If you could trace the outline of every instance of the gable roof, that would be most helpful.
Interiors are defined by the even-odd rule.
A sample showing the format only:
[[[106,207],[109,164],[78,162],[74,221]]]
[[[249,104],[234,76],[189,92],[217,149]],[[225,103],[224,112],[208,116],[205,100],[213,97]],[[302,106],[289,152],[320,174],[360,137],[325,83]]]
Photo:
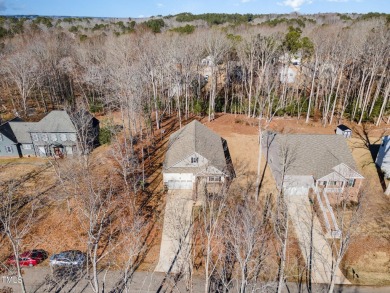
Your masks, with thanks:
[[[24,121],[18,117],[16,117],[0,125],[0,133],[6,137],[11,140],[15,143],[17,143],[17,139],[11,127],[11,123],[15,123],[15,122],[19,123]]]
[[[194,120],[181,129],[177,131],[170,136],[168,148],[164,163],[164,169],[166,170],[174,167],[178,163],[196,152],[208,160],[210,165],[222,172],[226,172],[227,165],[223,147],[223,141],[220,136],[196,120]],[[187,172],[192,172],[195,168],[188,168]]]
[[[33,122],[10,122],[10,128],[11,128],[18,143],[32,143],[30,132],[32,128],[37,124]]]
[[[339,164],[344,164],[356,174],[360,175],[358,171],[350,150],[343,136],[335,135],[300,134],[278,134],[267,132],[267,135],[273,137],[269,140],[270,146],[273,150],[273,156],[280,156],[280,150],[284,148],[289,150],[290,157],[289,160],[289,166],[287,166],[286,175],[310,175],[317,179],[321,178],[337,170],[342,171],[346,169]]]
[[[75,127],[69,115],[66,111],[54,110],[56,111],[52,111],[43,118],[33,126],[30,130],[32,132],[76,132]]]
[[[341,124],[337,126],[337,128],[343,131],[351,131],[351,129],[343,124]]]

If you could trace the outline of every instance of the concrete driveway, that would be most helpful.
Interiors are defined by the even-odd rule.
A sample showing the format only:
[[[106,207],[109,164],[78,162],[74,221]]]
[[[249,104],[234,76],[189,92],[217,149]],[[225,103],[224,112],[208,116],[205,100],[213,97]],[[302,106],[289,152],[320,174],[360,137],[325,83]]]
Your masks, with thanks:
[[[185,272],[190,264],[189,261],[189,257],[191,245],[191,240],[192,210],[194,203],[192,199],[193,190],[169,190],[167,196],[167,201],[165,211],[159,262],[155,269],[156,272],[167,272],[174,273]]]
[[[286,195],[286,201],[290,218],[292,220],[302,253],[307,263],[310,259],[310,255],[312,255],[312,279],[314,283],[330,283],[331,275],[332,255],[332,251],[325,238],[319,221],[316,215],[312,216],[311,205],[309,201],[308,194],[299,189],[299,192],[294,192],[294,190],[287,190]],[[336,274],[335,284],[351,284],[337,267]]]

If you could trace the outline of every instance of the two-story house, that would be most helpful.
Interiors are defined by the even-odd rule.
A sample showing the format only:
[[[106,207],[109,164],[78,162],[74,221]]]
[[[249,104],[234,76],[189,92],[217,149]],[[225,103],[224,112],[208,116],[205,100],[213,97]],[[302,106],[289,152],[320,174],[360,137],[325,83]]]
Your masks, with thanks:
[[[62,157],[68,155],[72,155],[77,151],[85,151],[83,145],[89,145],[91,148],[97,144],[99,129],[99,121],[87,112],[77,113],[73,119],[66,111],[52,111],[38,122],[23,122],[19,117],[0,125],[0,156],[4,156],[13,157],[17,156],[21,157],[25,156],[53,156]]]

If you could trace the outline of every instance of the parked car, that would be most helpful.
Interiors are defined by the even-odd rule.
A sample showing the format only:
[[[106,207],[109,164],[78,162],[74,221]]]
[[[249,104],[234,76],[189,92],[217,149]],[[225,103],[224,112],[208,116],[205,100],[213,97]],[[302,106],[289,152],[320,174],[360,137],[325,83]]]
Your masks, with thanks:
[[[84,266],[86,262],[86,255],[80,251],[76,250],[71,250],[67,251],[64,251],[57,254],[52,255],[50,258],[50,266],[55,267],[75,267],[80,268]]]
[[[19,262],[20,266],[35,266],[47,258],[47,254],[46,251],[42,250],[30,250],[24,252],[19,255]],[[12,255],[8,258],[7,263],[9,265],[16,265],[15,255]]]

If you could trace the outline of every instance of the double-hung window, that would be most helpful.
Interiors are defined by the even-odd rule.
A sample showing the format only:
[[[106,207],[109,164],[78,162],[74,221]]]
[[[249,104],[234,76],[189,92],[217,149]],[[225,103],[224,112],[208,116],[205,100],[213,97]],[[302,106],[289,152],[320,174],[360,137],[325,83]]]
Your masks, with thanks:
[[[13,150],[11,146],[5,146],[5,149],[7,153],[13,153]]]

